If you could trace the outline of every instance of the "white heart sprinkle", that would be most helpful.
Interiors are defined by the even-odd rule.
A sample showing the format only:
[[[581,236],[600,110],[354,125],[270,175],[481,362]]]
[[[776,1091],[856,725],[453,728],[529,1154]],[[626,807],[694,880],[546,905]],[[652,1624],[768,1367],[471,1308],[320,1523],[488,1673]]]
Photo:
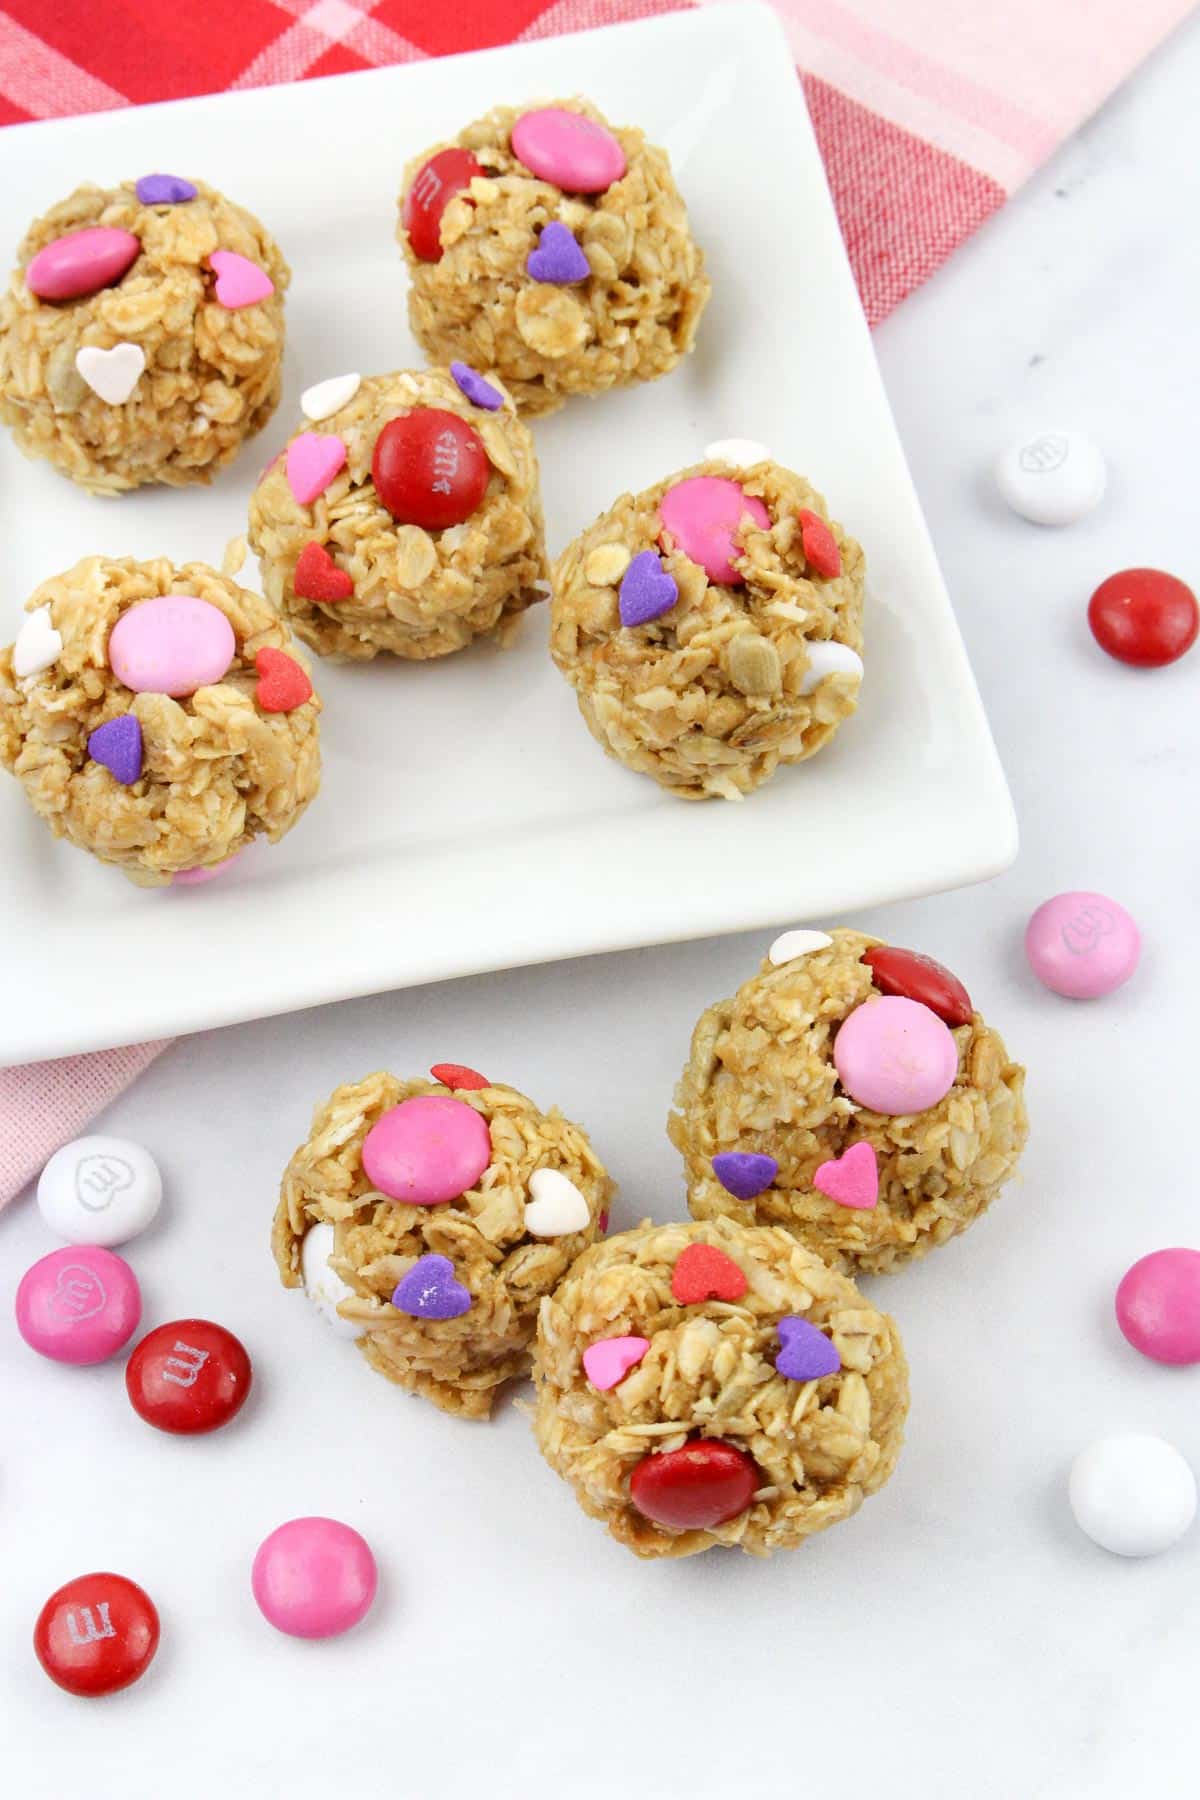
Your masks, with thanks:
[[[339,1336],[354,1339],[363,1336],[366,1326],[344,1318],[337,1311],[338,1302],[356,1296],[355,1292],[330,1266],[329,1257],[334,1248],[335,1234],[333,1226],[324,1221],[311,1225],[301,1243],[301,1271],[306,1293],[321,1314]]]
[[[830,946],[834,942],[828,934],[819,930],[795,929],[784,933],[773,942],[768,953],[768,959],[773,965],[778,966]]]
[[[748,468],[760,462],[772,460],[771,452],[766,446],[754,440],[739,438],[728,438],[713,442],[706,446],[704,454],[706,461],[722,461],[741,468]]]
[[[361,383],[361,375],[355,372],[329,378],[306,389],[301,396],[301,410],[310,421],[318,421],[328,417],[342,408],[354,397]]]
[[[576,1185],[558,1170],[543,1168],[534,1172],[528,1184],[533,1197],[525,1207],[525,1227],[534,1237],[551,1238],[583,1230],[589,1225],[590,1217],[587,1201]]]
[[[863,676],[864,666],[861,657],[850,647],[831,640],[808,642],[806,646],[809,658],[809,665],[802,678],[799,693],[807,696],[827,677],[834,674],[848,674],[860,682]]]
[[[82,347],[76,354],[75,365],[79,374],[92,391],[108,404],[120,405],[128,400],[145,368],[145,355],[140,346],[124,341],[107,350],[91,345]]]
[[[13,666],[16,677],[24,677],[36,674],[53,664],[61,653],[64,644],[61,635],[52,625],[49,604],[38,608],[25,619],[13,646]]]

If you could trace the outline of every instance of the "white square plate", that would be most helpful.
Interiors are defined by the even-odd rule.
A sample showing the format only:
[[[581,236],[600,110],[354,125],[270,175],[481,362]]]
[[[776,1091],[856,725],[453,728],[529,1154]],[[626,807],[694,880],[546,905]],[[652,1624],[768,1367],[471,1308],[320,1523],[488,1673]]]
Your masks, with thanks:
[[[211,488],[94,499],[0,443],[0,528],[7,564],[0,632],[13,636],[24,599],[38,582],[89,553],[213,561],[242,529],[254,476],[295,427],[301,388],[350,367],[373,373],[422,361],[405,327],[405,272],[393,236],[397,183],[406,157],[497,103],[587,92],[610,117],[637,122],[668,148],[714,283],[695,356],[663,382],[574,404],[536,428],[552,555],[617,497],[695,460],[713,438],[752,436],[811,478],[868,553],[867,675],[860,712],[817,759],[781,774],[746,803],[683,804],[605,758],[546,652],[546,617],[535,610],[508,654],[483,646],[430,666],[319,667],[325,760],[323,793],[281,847],[256,846],[226,878],[202,888],[142,891],[48,834],[11,780],[0,780],[1,1062],[38,1058],[204,1027],[481,970],[838,913],[985,878],[1011,862],[1017,843],[1012,805],[885,397],[786,42],[769,10],[739,4],[386,70],[0,131],[0,243],[13,250],[30,219],[85,179],[116,181],[162,167],[202,176],[262,216],[293,265],[285,401],[271,426]]]

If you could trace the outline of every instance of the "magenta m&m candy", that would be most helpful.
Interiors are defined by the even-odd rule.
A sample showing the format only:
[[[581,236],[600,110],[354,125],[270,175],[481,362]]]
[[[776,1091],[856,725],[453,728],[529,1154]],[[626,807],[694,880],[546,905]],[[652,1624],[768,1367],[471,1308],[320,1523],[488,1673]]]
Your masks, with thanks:
[[[202,687],[220,682],[235,658],[236,642],[231,622],[217,606],[194,596],[170,594],[135,604],[119,618],[108,638],[108,663],[115,677],[133,691],[157,693],[181,699]]]
[[[699,476],[679,482],[667,491],[658,507],[662,528],[685,557],[703,568],[711,581],[728,585],[741,584],[745,578],[733,565],[733,558],[742,555],[736,538],[746,525],[768,530],[771,520],[761,500],[745,493],[737,483],[724,477]]]
[[[1088,624],[1098,645],[1112,658],[1136,667],[1162,667],[1179,659],[1191,648],[1200,633],[1200,607],[1192,590],[1176,577],[1152,568],[1133,568],[1111,576],[1094,591],[1088,606]]]
[[[33,1638],[35,1653],[46,1674],[62,1689],[80,1697],[98,1697],[126,1688],[142,1676],[151,1663],[159,1644],[160,1626],[157,1610],[145,1590],[127,1578],[111,1572],[93,1572],[72,1579],[50,1595],[37,1618]]]
[[[1063,996],[1078,999],[1090,999],[1109,994],[1125,983],[1137,968],[1141,944],[1139,929],[1128,912],[1118,903],[1102,895],[1086,891],[1070,891],[1047,900],[1032,914],[1025,933],[1025,951],[1032,971],[1044,985]]]
[[[511,144],[514,155],[535,175],[574,195],[601,193],[626,174],[626,159],[618,139],[603,126],[584,115],[562,108],[542,108],[523,114],[512,127]]]
[[[1200,1363],[1200,1251],[1176,1247],[1150,1253],[1131,1266],[1121,1281],[1116,1292],[1115,1309],[1120,1330],[1131,1345],[1148,1358],[1164,1364],[1181,1365]]]
[[[90,295],[119,281],[140,254],[140,239],[127,231],[106,227],[89,227],[57,238],[34,256],[25,272],[26,285],[41,300],[63,300]]]
[[[455,1200],[472,1188],[491,1162],[492,1148],[487,1123],[471,1105],[449,1096],[428,1095],[404,1100],[384,1113],[367,1134],[362,1151],[362,1166],[370,1182],[387,1197],[412,1205],[430,1206]]]
[[[137,1328],[141,1314],[140,1289],[132,1269],[122,1258],[101,1247],[83,1243],[54,1251],[33,1265],[23,1277],[17,1291],[15,1310],[18,1330],[30,1347],[49,1359],[75,1365],[99,1364],[122,1349]]]
[[[280,1526],[263,1541],[254,1559],[251,1582],[254,1598],[267,1621],[284,1634],[316,1640],[342,1634],[358,1623],[371,1608],[377,1589],[377,1566],[369,1545],[356,1530],[334,1519],[316,1516],[296,1518]]]
[[[958,1071],[958,1047],[948,1027],[928,1006],[904,997],[885,997],[860,1004],[843,1022],[834,1042],[834,1059],[841,1085],[849,1096],[859,1104],[882,1114],[895,1116],[920,1113],[936,1105],[952,1088]]]

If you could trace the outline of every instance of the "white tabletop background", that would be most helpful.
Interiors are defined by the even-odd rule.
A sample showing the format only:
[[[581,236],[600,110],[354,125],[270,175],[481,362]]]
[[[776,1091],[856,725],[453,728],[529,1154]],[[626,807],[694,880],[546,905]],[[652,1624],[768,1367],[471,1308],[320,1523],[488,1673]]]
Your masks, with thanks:
[[[460,1425],[390,1388],[275,1279],[265,1242],[279,1173],[318,1097],[379,1065],[416,1073],[439,1058],[468,1061],[584,1122],[622,1185],[614,1225],[684,1214],[679,1164],[661,1129],[696,1014],[752,972],[764,943],[758,934],[524,971],[341,1005],[181,1042],[107,1115],[106,1128],[152,1146],[169,1181],[161,1221],[128,1252],[143,1282],[147,1323],[201,1313],[238,1331],[255,1358],[256,1390],[237,1424],[205,1441],[162,1439],[129,1411],[119,1365],[75,1372],[36,1359],[8,1327],[0,1333],[0,1789],[15,1800],[139,1800],[381,1793],[405,1800],[495,1796],[942,1795],[1025,1800],[1189,1793],[1200,1644],[1195,1622],[1200,1529],[1160,1560],[1129,1564],[1098,1551],[1073,1528],[1063,1493],[1071,1455],[1095,1434],[1122,1427],[1162,1432],[1200,1469],[1200,1370],[1164,1370],[1137,1357],[1115,1331],[1111,1295],[1127,1264],[1154,1247],[1200,1242],[1195,1181],[1197,841],[1200,650],[1176,668],[1144,675],[1107,661],[1090,642],[1083,613],[1091,588],[1114,569],[1150,562],[1198,582],[1196,297],[1200,289],[1200,21],[1194,22],[876,337],[883,368],[1016,799],[1024,840],[1017,866],[992,885],[847,921],[935,954],[957,971],[1030,1071],[1031,1142],[1021,1178],[969,1236],[869,1291],[900,1320],[913,1368],[908,1445],[893,1483],[852,1522],[766,1564],[725,1554],[644,1567],[610,1541],[539,1461],[521,1412],[507,1405],[491,1426]],[[357,1633],[322,1646],[282,1639],[257,1614],[247,1584],[253,1549],[278,1522],[309,1511],[338,1515],[366,1533],[382,1569],[378,1607]],[[125,1696],[88,1704],[53,1689],[32,1659],[29,1631],[44,1597],[66,1577],[102,1566],[140,1579],[160,1605],[164,1640],[152,1672]],[[1035,985],[1020,954],[1025,918],[1050,893],[1083,885],[1117,896],[1143,925],[1145,961],[1127,990],[1090,1006],[1064,1002]],[[991,456],[1014,436],[1046,423],[1091,431],[1111,458],[1109,499],[1084,525],[1049,533],[1007,515],[988,483]],[[26,1266],[52,1246],[32,1203],[0,1218],[0,1316]]]

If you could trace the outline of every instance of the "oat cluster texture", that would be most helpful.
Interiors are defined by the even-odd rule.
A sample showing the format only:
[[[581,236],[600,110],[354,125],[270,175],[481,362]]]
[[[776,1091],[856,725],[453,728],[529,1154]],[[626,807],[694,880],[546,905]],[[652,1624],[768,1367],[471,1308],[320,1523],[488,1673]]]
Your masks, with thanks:
[[[513,154],[509,134],[525,108],[498,107],[449,140],[424,150],[404,171],[401,202],[431,154],[455,145],[471,152],[483,171],[447,204],[440,226],[442,254],[435,263],[414,256],[402,218],[396,230],[410,270],[409,315],[412,331],[432,362],[446,365],[455,358],[500,375],[524,414],[548,414],[570,397],[662,377],[692,348],[711,286],[666,154],[635,128],[612,125],[590,104],[578,98],[538,103],[586,115],[608,129],[622,146],[627,172],[600,194],[573,195],[530,173]],[[581,283],[564,285],[534,279],[525,266],[544,226],[556,220],[573,233],[587,260],[590,273]]]
[[[195,200],[173,205],[143,205],[131,182],[107,188],[86,184],[32,224],[18,250],[18,264],[0,300],[0,415],[27,456],[45,458],[80,486],[109,496],[153,482],[176,486],[209,481],[269,419],[279,399],[284,338],[284,294],[291,275],[274,239],[252,214],[200,182]],[[97,225],[132,232],[141,242],[141,253],[117,283],[77,299],[39,300],[25,282],[25,269],[36,253],[58,237]],[[108,351],[121,342],[139,346],[146,366],[127,401],[113,405],[91,390],[75,366],[76,353],[86,346]],[[209,258],[217,250],[233,251],[261,267],[273,281],[275,292],[262,301],[233,310],[218,303]]]
[[[259,558],[264,589],[302,639],[322,655],[361,661],[384,652],[420,661],[458,651],[477,637],[492,636],[506,643],[527,606],[544,599],[547,569],[538,465],[532,437],[507,395],[499,411],[485,412],[467,400],[447,370],[400,371],[364,379],[350,401],[333,415],[299,429],[340,436],[347,447],[347,463],[310,505],[297,501],[287,480],[285,454],[263,476],[250,501],[249,538]],[[372,479],[372,456],[383,426],[422,407],[453,413],[478,434],[490,465],[489,484],[477,509],[464,522],[436,531],[397,521],[382,503]],[[317,544],[353,585],[351,594],[328,601],[296,594],[296,563],[310,544]]]
[[[836,1033],[849,1013],[878,994],[863,953],[881,940],[846,929],[836,929],[830,945],[775,967],[768,961],[730,998],[707,1008],[696,1026],[667,1129],[685,1161],[691,1211],[696,1218],[780,1226],[835,1267],[860,1272],[889,1272],[958,1235],[983,1213],[1015,1169],[1027,1135],[1023,1068],[1011,1059],[1000,1036],[978,1013],[952,1032],[958,1051],[958,1074],[940,1103],[917,1115],[889,1116],[859,1107],[841,1088],[832,1053]],[[875,1146],[879,1173],[878,1204],[872,1209],[850,1209],[812,1188],[816,1168],[862,1140]],[[738,1199],[724,1188],[712,1170],[712,1157],[731,1150],[769,1155],[780,1165],[775,1183],[751,1200]]]
[[[257,703],[256,654],[266,648],[284,651],[303,667],[308,665],[270,603],[204,564],[90,557],[41,584],[26,603],[27,614],[48,607],[48,623],[63,639],[56,660],[37,674],[15,676],[12,645],[0,650],[0,761],[19,781],[31,805],[53,832],[118,868],[140,886],[164,885],[173,874],[222,863],[261,835],[276,843],[298,821],[320,783],[319,699],[314,695],[288,712],[266,712]],[[108,638],[119,619],[139,603],[169,594],[195,596],[223,612],[234,630],[235,657],[220,681],[179,699],[158,692],[131,693],[108,667]],[[91,732],[128,712],[137,717],[144,747],[143,773],[130,785],[121,784],[87,749]]]
[[[534,1365],[536,1440],[550,1466],[572,1485],[581,1507],[642,1558],[687,1556],[721,1543],[759,1556],[800,1545],[807,1537],[850,1516],[890,1478],[900,1451],[908,1398],[907,1365],[895,1323],[865,1300],[854,1285],[780,1227],[747,1226],[722,1217],[705,1223],[644,1224],[588,1249],[541,1308]],[[645,1457],[678,1449],[695,1438],[719,1438],[753,1457],[762,1479],[747,1509],[712,1529],[668,1529],[641,1515],[630,1499],[630,1476]],[[718,1247],[742,1269],[749,1287],[739,1299],[681,1306],[672,1293],[672,1274],[681,1252],[697,1243]],[[801,1317],[829,1337],[840,1358],[840,1370],[817,1380],[793,1381],[776,1371],[779,1320]],[[647,1338],[650,1346],[640,1363],[614,1387],[602,1392],[590,1385],[582,1354],[596,1340],[625,1334]]]
[[[315,1110],[310,1135],[294,1154],[284,1175],[271,1241],[283,1284],[301,1286],[301,1244],[309,1226],[322,1221],[335,1229],[330,1267],[354,1292],[337,1309],[344,1318],[365,1328],[357,1346],[370,1365],[400,1386],[465,1419],[487,1418],[503,1382],[528,1373],[539,1302],[557,1286],[577,1254],[595,1239],[614,1186],[584,1131],[553,1109],[544,1113],[525,1095],[505,1085],[457,1092],[431,1080],[406,1080],[381,1072],[339,1088]],[[385,1112],[413,1096],[451,1094],[480,1113],[488,1125],[493,1158],[475,1186],[452,1203],[422,1206],[399,1203],[373,1188],[362,1167],[362,1146],[369,1131]],[[422,1320],[398,1311],[390,1301],[396,1286],[419,1258],[431,1253],[447,1257],[472,1298],[469,1310],[454,1319]],[[588,1227],[564,1236],[538,1239],[527,1230],[524,1217],[531,1176],[539,1169],[557,1170],[576,1186],[588,1204]]]
[[[685,799],[741,798],[769,779],[780,765],[803,761],[821,749],[856,708],[861,678],[847,669],[810,677],[812,645],[832,641],[861,656],[865,563],[860,545],[829,519],[823,498],[802,477],[770,461],[744,469],[709,460],[671,476],[637,495],[624,495],[561,553],[553,570],[551,650],[557,666],[573,687],[586,725],[607,753]],[[744,520],[732,566],[744,578],[736,584],[714,581],[665,534],[658,510],[667,489],[696,476],[732,479],[763,503],[772,523],[768,530]],[[679,588],[672,609],[641,626],[621,625],[620,585],[633,557],[648,551],[661,552],[663,567]],[[829,523],[841,557],[839,574],[823,576],[805,559],[799,511],[807,510]]]

